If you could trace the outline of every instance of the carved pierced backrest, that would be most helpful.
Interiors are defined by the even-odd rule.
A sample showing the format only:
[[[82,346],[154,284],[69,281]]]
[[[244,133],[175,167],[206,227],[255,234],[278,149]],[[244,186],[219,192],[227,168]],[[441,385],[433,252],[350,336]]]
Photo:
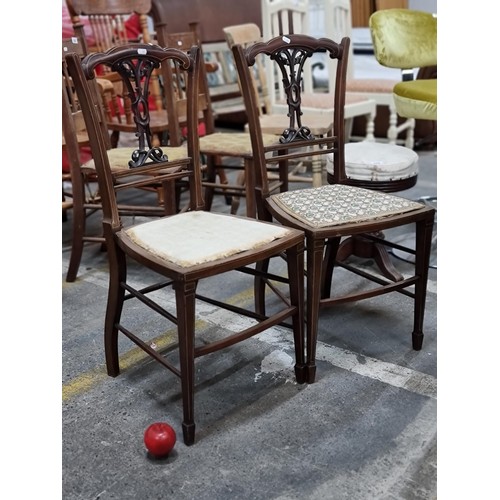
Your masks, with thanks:
[[[246,48],[262,40],[260,29],[255,23],[247,23],[243,24],[224,27],[223,30],[228,46],[231,49],[236,43]],[[271,105],[263,58],[259,56],[256,60],[252,74],[256,94],[259,98],[261,102],[263,111],[267,114],[271,113]],[[240,90],[242,85],[239,82]]]
[[[304,34],[308,35],[310,33],[309,12],[309,0],[261,0],[262,24],[262,34],[264,40],[269,40],[280,35],[295,34]],[[276,92],[270,91],[271,102],[273,106],[277,102],[282,103],[285,98],[278,80],[280,76],[269,67],[266,67],[267,79],[269,89],[276,89]],[[305,63],[304,70],[304,77],[302,81],[303,88],[305,92],[311,93],[313,89],[312,62],[310,60]],[[273,107],[273,113],[277,110]]]
[[[345,37],[339,44],[327,38],[319,39],[305,35],[292,34],[275,37],[266,42],[257,43],[246,49],[236,43],[232,49],[241,83],[248,119],[249,130],[252,138],[253,159],[257,169],[257,190],[264,198],[270,193],[266,172],[266,164],[275,160],[266,153],[280,154],[280,159],[288,159],[313,155],[323,155],[333,151],[335,171],[339,175],[338,182],[345,182],[344,147],[345,138],[344,123],[344,113],[347,64],[350,41]],[[335,79],[336,84],[333,105],[333,135],[329,137],[315,137],[311,132],[311,126],[304,122],[301,102],[303,89],[304,66],[316,54],[325,52],[329,57],[338,61]],[[280,77],[279,81],[287,103],[287,110],[282,111],[283,115],[288,117],[288,126],[284,129],[277,145],[264,148],[258,110],[258,102],[252,87],[251,69],[259,55],[266,56],[265,64],[271,66]]]
[[[191,178],[189,183],[190,209],[200,209],[203,205],[201,190],[201,175],[199,165],[199,151],[196,127],[199,61],[199,47],[193,47],[188,54],[176,49],[147,44],[130,44],[125,46],[115,47],[103,53],[89,54],[82,60],[74,54],[69,54],[66,58],[69,71],[76,88],[83,112],[99,182],[99,187],[103,201],[104,218],[116,229],[121,226],[116,204],[116,191],[132,185],[137,186],[151,184],[151,175],[158,182],[172,181],[187,176]],[[161,148],[153,146],[150,127],[149,90],[153,73],[160,70],[163,64],[169,64],[172,59],[183,65],[187,75],[186,83],[188,95],[187,124],[188,128],[187,148],[189,157],[171,162]],[[97,101],[99,97],[92,89],[91,83],[96,76],[96,68],[100,65],[105,65],[120,76],[128,94],[136,126],[137,145],[128,163],[129,168],[112,172],[105,146],[105,137],[101,125],[102,119],[97,110]],[[126,177],[133,177],[126,182]]]

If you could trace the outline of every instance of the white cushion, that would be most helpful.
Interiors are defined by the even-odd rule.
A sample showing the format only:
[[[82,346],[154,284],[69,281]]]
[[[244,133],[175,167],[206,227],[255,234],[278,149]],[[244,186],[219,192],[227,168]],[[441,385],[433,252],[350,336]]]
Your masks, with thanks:
[[[193,211],[155,220],[124,230],[135,243],[160,258],[183,267],[188,267],[217,260],[223,258],[261,246],[288,234],[289,230],[284,227],[255,220],[202,211]]]
[[[418,175],[418,154],[413,150],[403,146],[370,141],[362,141],[364,142],[351,143],[345,144],[345,165],[347,177],[354,180],[377,181],[388,181],[404,179]],[[327,155],[326,165],[327,171],[333,175],[333,152]]]
[[[313,227],[319,228],[373,220],[422,208],[423,204],[400,197],[378,191],[340,184],[332,184],[319,187],[288,191],[271,196],[284,210],[299,220]]]

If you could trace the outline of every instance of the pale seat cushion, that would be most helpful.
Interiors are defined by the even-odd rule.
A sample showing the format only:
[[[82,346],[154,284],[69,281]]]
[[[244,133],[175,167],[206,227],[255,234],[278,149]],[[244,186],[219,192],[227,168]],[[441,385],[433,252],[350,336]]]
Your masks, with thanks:
[[[252,219],[241,218],[204,211],[193,211],[155,220],[124,230],[136,244],[149,251],[159,258],[183,267],[188,267],[214,261],[256,248],[287,235],[290,231],[286,228],[278,225],[265,223]]]
[[[377,93],[392,93],[395,85],[400,81],[396,80],[386,79],[381,79],[363,78],[359,79],[353,78],[355,79],[348,79],[346,82],[346,91],[349,92]]]
[[[290,191],[277,194],[271,197],[281,208],[297,219],[315,228],[331,227],[346,224],[380,219],[389,216],[415,210],[424,207],[421,203],[411,201],[403,198],[372,190],[345,185],[336,184]]]
[[[230,156],[252,156],[252,151],[251,138],[249,133],[228,133],[219,132],[211,134],[199,138],[200,150],[202,153],[223,154]],[[263,134],[263,139],[264,147],[277,143],[279,139],[275,134]]]
[[[117,170],[130,169],[129,162],[132,157],[132,153],[138,148],[124,147],[120,147],[116,148],[108,149],[108,157],[111,169],[112,170]],[[187,157],[187,149],[184,145],[179,147],[161,147],[161,149],[167,157],[169,161],[173,161]],[[92,159],[82,165],[82,168],[93,170],[95,170],[94,160]]]
[[[301,94],[301,103],[302,107],[322,108],[327,109],[333,108],[334,104],[334,93],[330,92],[314,92],[312,93],[305,93]],[[345,99],[345,105],[361,103],[367,101],[367,97],[360,96],[353,94],[346,94]]]
[[[349,179],[358,180],[383,182],[400,180],[412,177],[418,175],[418,154],[411,149],[403,146],[382,143],[370,141],[364,141],[355,143],[349,143],[345,145],[345,162],[346,174]],[[326,160],[326,168],[328,173],[333,174],[334,165],[333,162],[333,153],[328,153]]]

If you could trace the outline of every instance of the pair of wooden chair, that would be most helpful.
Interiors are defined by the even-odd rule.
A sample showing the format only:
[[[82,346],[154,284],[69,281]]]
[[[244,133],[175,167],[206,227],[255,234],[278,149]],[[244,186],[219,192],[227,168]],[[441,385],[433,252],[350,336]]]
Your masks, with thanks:
[[[119,375],[119,335],[123,334],[153,358],[180,378],[183,404],[183,434],[185,444],[192,445],[195,439],[194,400],[195,358],[225,348],[277,325],[292,327],[295,350],[295,370],[297,383],[314,382],[316,373],[316,347],[320,309],[331,305],[392,292],[402,293],[414,299],[413,349],[421,349],[430,245],[434,216],[432,208],[402,198],[349,185],[345,176],[344,153],[345,132],[344,115],[345,87],[349,42],[347,38],[338,43],[328,39],[317,39],[304,35],[289,34],[244,48],[237,44],[232,48],[248,115],[251,150],[248,157],[255,179],[254,196],[259,219],[204,211],[200,143],[197,132],[199,96],[200,48],[195,45],[188,51],[145,44],[131,44],[87,56],[82,60],[74,53],[66,55],[66,63],[81,104],[92,150],[103,207],[103,228],[108,254],[110,277],[107,308],[104,324],[104,342],[108,375]],[[415,274],[398,282],[372,277],[377,286],[339,298],[330,298],[337,250],[343,238],[353,234],[371,233],[413,223],[416,229]],[[151,73],[165,65],[179,65],[185,71],[187,156],[179,159],[169,158],[166,151],[152,145],[147,97]],[[109,150],[105,147],[103,119],[96,105],[98,96],[92,84],[99,65],[111,67],[119,74],[129,91],[137,121],[138,146],[131,156],[128,169],[118,173],[110,167]],[[327,137],[314,137],[301,115],[302,66],[312,54],[325,52],[338,61],[334,102],[333,133]],[[183,179],[186,185],[184,209],[175,214],[132,226],[123,227],[116,196],[123,186],[140,186],[150,181],[153,174],[160,183],[172,183]],[[252,66],[260,55],[269,63],[278,65],[288,102],[288,126],[272,145],[266,145],[260,128],[259,101],[253,87]],[[267,166],[274,162],[285,172],[289,162],[302,156],[334,154],[334,184],[319,187],[271,192]],[[208,343],[200,342],[195,333],[197,300],[207,301],[231,312],[247,316],[254,321],[244,330]],[[177,326],[179,354],[178,365],[149,345],[130,309],[133,305],[134,299]],[[200,293],[201,281],[219,275],[233,281],[232,272],[241,272],[254,278],[254,307],[248,311]],[[142,277],[158,277],[148,285],[136,284],[126,270],[130,265],[145,268]],[[171,285],[175,294],[175,311],[169,308],[161,290]],[[281,308],[269,304],[270,296],[266,291],[276,292]],[[283,276],[276,271],[273,262],[286,264]],[[308,279],[304,301],[304,276]],[[304,269],[304,243],[307,257]]]

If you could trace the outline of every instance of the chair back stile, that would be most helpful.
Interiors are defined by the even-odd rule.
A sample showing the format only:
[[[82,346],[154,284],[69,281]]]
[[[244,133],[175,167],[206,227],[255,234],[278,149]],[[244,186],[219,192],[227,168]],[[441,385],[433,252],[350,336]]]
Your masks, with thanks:
[[[198,106],[199,122],[204,124],[206,134],[211,134],[215,132],[213,111],[210,98],[206,67],[201,43],[198,36],[198,22],[189,23],[189,31],[176,33],[169,33],[167,29],[167,23],[161,22],[155,25],[157,43],[163,47],[173,47],[187,52],[193,45],[198,45],[200,52],[199,89]],[[175,146],[182,144],[183,140],[182,128],[186,125],[186,114],[187,98],[183,82],[184,76],[180,66],[166,65],[162,69],[162,75],[164,79],[164,95],[169,123],[179,125],[175,127],[172,126],[170,132],[170,145]]]

